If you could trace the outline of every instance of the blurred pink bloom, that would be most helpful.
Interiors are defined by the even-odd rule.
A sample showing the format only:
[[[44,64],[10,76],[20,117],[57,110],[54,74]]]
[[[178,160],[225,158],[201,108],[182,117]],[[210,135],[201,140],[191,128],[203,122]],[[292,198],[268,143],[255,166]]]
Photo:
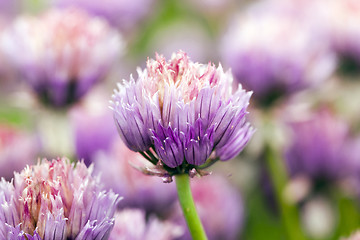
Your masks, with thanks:
[[[94,159],[95,171],[100,173],[102,182],[106,187],[107,189],[111,189],[115,192],[124,197],[124,198],[120,203],[120,208],[129,207],[135,207],[142,208],[149,212],[155,212],[160,213],[168,210],[170,206],[175,200],[177,196],[175,186],[171,184],[164,184],[161,179],[145,175],[141,172],[132,166],[145,166],[152,167],[152,164],[144,159],[141,155],[130,150],[119,140],[113,142],[111,151],[107,152],[98,152]]]
[[[122,45],[121,37],[114,29],[110,28],[104,20],[96,17],[92,18],[82,11],[75,9],[67,9],[63,10],[50,10],[42,15],[37,17],[31,16],[21,16],[17,18],[13,24],[6,29],[3,35],[1,43],[3,50],[7,55],[26,81],[33,89],[44,103],[57,107],[65,106],[75,102],[88,92],[95,83],[104,79],[117,57],[119,57],[123,44]]]
[[[289,7],[277,8],[271,5],[272,1],[264,1],[254,6],[247,11],[233,19],[222,41],[222,52],[224,60],[232,69],[237,80],[241,83],[248,89],[254,91],[254,97],[262,103],[270,102],[280,96],[286,95],[291,93],[320,83],[327,79],[333,72],[336,66],[336,60],[335,55],[331,52],[327,42],[323,40],[312,27],[311,22],[305,20],[300,17],[301,13],[297,13]]]
[[[176,239],[183,234],[183,228],[168,221],[162,221],[153,216],[146,220],[145,212],[139,209],[125,209],[120,211],[115,214],[115,225],[113,231],[111,232],[109,240],[167,240]]]
[[[3,177],[9,181],[13,176],[15,171],[19,171],[23,169],[26,165],[30,165],[34,163],[37,155],[39,153],[41,146],[39,139],[37,137],[10,126],[1,124],[0,127],[0,178]]]
[[[342,56],[354,58],[359,64],[360,60],[360,44],[359,40],[360,35],[360,31],[359,27],[360,23],[360,1],[356,0],[317,0],[308,10],[309,13],[320,22],[318,22],[320,29],[325,33],[327,38],[329,38],[333,48]]]

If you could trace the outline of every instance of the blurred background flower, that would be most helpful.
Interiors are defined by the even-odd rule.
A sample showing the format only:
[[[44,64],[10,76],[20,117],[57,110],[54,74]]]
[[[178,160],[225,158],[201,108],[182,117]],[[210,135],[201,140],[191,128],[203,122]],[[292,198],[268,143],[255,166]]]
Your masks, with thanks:
[[[125,209],[120,211],[115,214],[115,225],[113,230],[111,233],[109,240],[126,240],[130,239],[135,240],[161,240],[176,239],[183,234],[184,231],[182,227],[168,221],[163,221],[159,220],[156,216],[150,216],[148,220],[146,218],[145,212],[140,209]]]
[[[133,166],[145,165],[151,168],[152,164],[147,162],[141,155],[130,150],[118,139],[112,143],[112,149],[108,152],[99,152],[95,157],[94,161],[95,167],[95,171],[101,175],[101,180],[107,189],[111,189],[125,198],[119,204],[120,208],[130,207],[134,208],[135,207],[144,209],[148,212],[154,212],[160,214],[167,210],[170,204],[174,202],[177,197],[175,187],[173,184],[164,184],[160,178],[147,176]]]
[[[13,176],[13,172],[15,171],[19,172],[21,170],[27,165],[32,165],[36,160],[39,157],[38,154],[41,148],[41,144],[39,138],[23,130],[17,129],[15,127],[4,124],[0,124],[0,178],[2,177],[9,181],[10,181]]]
[[[270,103],[280,97],[294,92],[320,83],[327,79],[332,73],[335,67],[335,56],[330,50],[326,43],[311,27],[312,24],[297,18],[288,12],[278,11],[271,12],[273,3],[267,1],[257,6],[234,18],[229,27],[223,39],[222,48],[223,57],[225,61],[233,70],[234,74],[240,83],[244,84],[247,89],[254,91],[254,96],[261,104]]]
[[[349,177],[354,169],[354,164],[348,154],[350,150],[347,145],[351,145],[352,139],[349,132],[349,128],[346,122],[337,117],[327,109],[321,109],[312,113],[303,112],[302,114],[297,114],[289,124],[292,131],[292,137],[290,137],[290,145],[286,151],[285,156],[288,168],[292,176],[299,174],[308,176],[315,181],[318,180],[325,182],[336,180],[340,178]]]
[[[12,25],[3,33],[1,42],[3,50],[11,60],[24,79],[36,93],[41,101],[46,105],[57,107],[62,107],[73,104],[89,91],[94,84],[101,80],[103,80],[122,49],[121,35],[114,30],[110,28],[104,20],[99,18],[92,18],[82,11],[75,9],[66,9],[64,10],[50,10],[39,17],[29,16],[23,16],[16,19]]]

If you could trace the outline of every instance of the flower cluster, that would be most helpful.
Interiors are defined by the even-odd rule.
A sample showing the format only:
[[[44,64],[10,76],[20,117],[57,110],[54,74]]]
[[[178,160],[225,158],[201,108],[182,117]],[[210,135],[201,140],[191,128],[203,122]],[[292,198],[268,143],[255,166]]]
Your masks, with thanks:
[[[114,220],[113,216],[119,199],[118,195],[111,192],[107,192],[101,191],[99,179],[91,176],[92,168],[88,168],[82,163],[72,164],[66,159],[59,159],[50,161],[44,160],[36,165],[27,167],[21,173],[15,173],[13,182],[6,182],[3,178],[0,183],[0,238],[12,240],[36,240],[95,239],[107,239],[114,224]]]
[[[74,103],[86,93],[97,82],[105,77],[115,59],[119,54],[122,47],[121,37],[116,31],[109,27],[105,21],[99,18],[92,18],[82,11],[75,9],[66,9],[62,10],[50,10],[39,17],[29,16],[23,16],[16,19],[12,26],[5,30],[2,39],[2,46],[4,51],[8,56],[27,82],[37,94],[44,103],[57,107],[62,107]]]
[[[119,85],[119,89],[114,93],[111,106],[114,112],[114,116],[119,133],[122,139],[130,149],[141,153],[155,164],[163,164],[170,176],[179,173],[188,172],[206,163],[212,153],[215,160],[228,160],[236,156],[244,147],[253,133],[253,129],[246,120],[247,108],[251,94],[242,89],[241,84],[233,95],[232,90],[232,83],[233,79],[230,71],[224,72],[220,65],[217,69],[213,64],[204,65],[197,63],[191,62],[185,53],[180,51],[172,56],[171,60],[167,62],[163,56],[157,55],[155,60],[149,59],[147,63],[147,67],[144,71],[138,70],[139,77],[136,82],[133,78],[124,82],[124,86]],[[155,150],[157,157],[155,157],[151,149]]]

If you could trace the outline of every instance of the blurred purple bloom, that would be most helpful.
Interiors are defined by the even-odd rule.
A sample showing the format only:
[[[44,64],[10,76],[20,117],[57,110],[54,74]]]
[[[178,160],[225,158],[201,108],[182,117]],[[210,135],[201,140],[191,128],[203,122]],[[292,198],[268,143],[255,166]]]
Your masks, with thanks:
[[[33,89],[44,103],[57,107],[65,106],[75,102],[88,92],[95,83],[103,79],[118,56],[122,47],[121,37],[117,32],[109,27],[104,20],[97,18],[91,18],[84,12],[74,9],[68,9],[64,10],[51,10],[38,17],[28,16],[22,16],[15,20],[15,22],[5,30],[1,41],[3,50],[8,56],[27,82]]]
[[[349,57],[356,60],[359,66],[360,60],[360,42],[359,44],[360,31],[359,27],[360,21],[360,2],[357,0],[329,0],[331,1],[317,0],[307,11],[316,16],[321,28],[320,30],[324,31],[331,43],[335,51],[342,57]],[[325,3],[327,7],[323,7]]]
[[[126,0],[104,0],[100,1],[86,0],[54,0],[56,5],[62,7],[69,7],[74,6],[83,9],[92,14],[105,18],[108,22],[117,27],[119,27],[123,30],[129,30],[140,20],[147,14],[149,13],[155,1],[153,0],[134,0],[130,1]]]
[[[36,155],[40,150],[40,142],[36,137],[31,135],[9,126],[5,125],[0,125],[0,178],[2,177],[6,179],[6,180],[10,180],[13,176],[14,171],[19,171],[23,169],[26,165],[30,165],[34,163],[34,159],[36,159]]]
[[[195,179],[191,182],[191,188],[197,210],[207,235],[210,240],[235,240],[240,234],[243,222],[244,214],[242,199],[238,191],[234,188],[223,177],[211,175],[210,177]],[[172,214],[171,219],[182,224],[186,230],[187,228],[184,220],[180,205],[177,203]],[[182,240],[191,239],[190,234],[187,230],[186,234],[181,238]]]
[[[118,196],[112,192],[107,193],[101,190],[99,179],[91,176],[92,168],[87,169],[83,163],[72,164],[66,159],[58,159],[50,161],[44,160],[40,163],[26,168],[20,173],[15,173],[14,181],[6,182],[3,178],[0,183],[0,238],[11,240],[28,240],[32,239],[36,240],[97,239],[108,239],[111,230],[114,224],[114,215],[117,204],[119,200]]]
[[[342,120],[333,115],[329,110],[321,110],[321,111],[309,114],[302,115],[302,119],[293,121],[289,123],[292,131],[292,140],[285,154],[287,164],[291,175],[302,174],[314,179],[332,180],[348,176],[353,164],[352,157],[349,153],[349,147],[354,141],[350,138],[348,125]]]
[[[161,221],[152,215],[147,222],[146,219],[145,212],[139,209],[125,209],[115,214],[115,225],[113,231],[111,232],[109,240],[169,240],[177,238],[183,234],[183,229],[179,226],[167,221]]]
[[[141,155],[130,150],[118,139],[118,140],[113,143],[111,151],[105,152],[98,152],[94,158],[94,170],[101,175],[101,180],[107,189],[111,189],[116,193],[117,193],[125,198],[119,204],[120,208],[133,207],[145,209],[148,212],[152,212],[161,213],[169,208],[169,207],[177,198],[175,186],[168,184],[164,185],[160,178],[153,178],[145,175],[130,165],[151,165],[151,163],[147,162]]]
[[[11,16],[15,14],[19,9],[21,4],[19,0],[0,0],[0,20],[1,22],[1,18],[5,17],[6,18]]]
[[[93,162],[95,156],[101,151],[110,152],[115,138],[118,138],[115,125],[114,126],[112,112],[108,107],[108,100],[101,93],[93,92],[80,104],[74,107],[71,111],[71,120],[73,128],[75,140],[75,146],[76,154],[78,159],[83,159],[84,163],[88,166]]]
[[[248,89],[253,90],[255,98],[263,104],[271,102],[273,99],[316,84],[324,80],[331,75],[335,68],[336,59],[333,53],[329,51],[329,46],[311,27],[311,23],[300,18],[300,13],[294,13],[294,10],[289,7],[284,7],[277,9],[270,4],[265,4],[272,1],[266,1],[260,5],[256,5],[247,12],[233,20],[222,42],[223,57],[226,63],[233,69],[235,77]]]
[[[213,151],[215,158],[225,161],[235,157],[245,146],[253,134],[253,129],[246,120],[247,108],[251,94],[242,89],[240,85],[234,95],[232,89],[232,76],[230,71],[225,73],[220,65],[217,69],[212,63],[207,65],[191,62],[185,53],[180,51],[167,62],[163,56],[157,55],[156,60],[149,59],[145,71],[138,70],[139,76],[137,82],[131,77],[130,81],[125,81],[124,86],[120,85],[113,96],[112,105],[117,128],[122,139],[131,150],[148,154],[147,158],[155,164],[157,160],[150,148],[155,150],[158,158],[170,175],[182,172],[186,172],[205,163]]]

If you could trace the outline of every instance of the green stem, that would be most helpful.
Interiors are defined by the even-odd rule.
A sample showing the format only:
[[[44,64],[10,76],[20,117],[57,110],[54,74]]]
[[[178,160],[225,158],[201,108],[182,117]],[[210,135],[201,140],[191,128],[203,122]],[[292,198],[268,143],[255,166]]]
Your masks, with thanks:
[[[289,240],[305,240],[300,224],[298,212],[297,207],[292,203],[287,200],[284,195],[284,191],[288,178],[285,167],[283,163],[284,160],[280,157],[280,155],[271,144],[268,144],[265,149],[266,159],[267,164],[270,175],[274,188],[278,204],[279,204],[282,221],[286,230]]]
[[[201,222],[196,210],[190,187],[189,175],[185,174],[181,174],[175,176],[177,190],[179,199],[184,215],[186,221],[193,240],[206,240],[207,238]]]

